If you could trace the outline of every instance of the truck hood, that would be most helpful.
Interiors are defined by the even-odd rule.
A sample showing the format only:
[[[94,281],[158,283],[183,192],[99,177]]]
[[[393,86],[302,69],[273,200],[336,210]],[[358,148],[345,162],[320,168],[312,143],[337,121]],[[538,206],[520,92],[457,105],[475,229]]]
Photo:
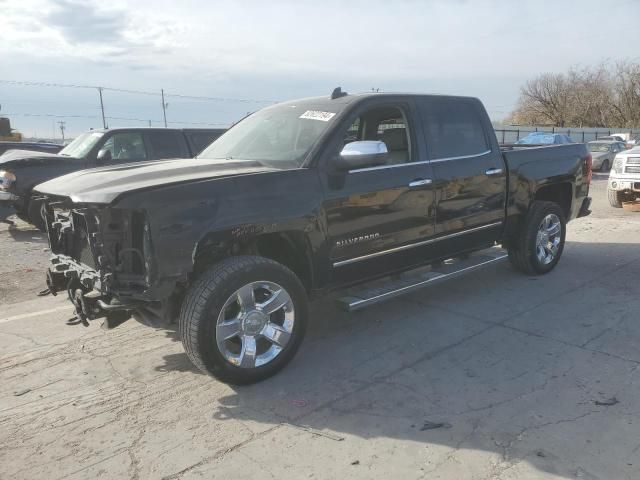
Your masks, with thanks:
[[[183,159],[169,159],[89,169],[71,173],[40,184],[33,189],[40,194],[68,197],[75,203],[85,203],[108,204],[125,193],[179,183],[190,182],[217,178],[272,171],[276,169],[267,167],[255,161],[237,160]]]
[[[24,150],[9,150],[0,156],[0,168],[10,168],[16,166],[23,165],[46,164],[50,165],[53,163],[76,163],[82,160],[78,159],[78,158],[43,152]]]

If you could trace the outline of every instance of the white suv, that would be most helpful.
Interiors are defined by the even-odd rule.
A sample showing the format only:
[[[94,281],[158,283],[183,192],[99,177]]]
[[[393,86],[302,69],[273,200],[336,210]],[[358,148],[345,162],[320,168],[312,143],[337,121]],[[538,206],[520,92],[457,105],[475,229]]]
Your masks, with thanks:
[[[633,201],[636,197],[640,196],[640,147],[633,147],[635,148],[618,153],[615,158],[611,169],[608,184],[608,197],[610,205],[617,208],[621,208],[624,201]]]

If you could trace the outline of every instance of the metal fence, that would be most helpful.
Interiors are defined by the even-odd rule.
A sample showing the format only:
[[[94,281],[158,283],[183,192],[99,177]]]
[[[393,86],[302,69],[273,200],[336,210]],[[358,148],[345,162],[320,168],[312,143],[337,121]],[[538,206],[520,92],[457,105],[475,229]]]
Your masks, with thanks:
[[[505,128],[494,128],[499,142],[502,143],[513,143],[533,132],[540,132],[566,134],[576,142],[583,143],[595,140],[599,138],[618,133],[629,133],[640,136],[640,130],[635,129],[627,130],[620,129],[590,128],[581,129],[579,128],[540,127],[524,126]]]

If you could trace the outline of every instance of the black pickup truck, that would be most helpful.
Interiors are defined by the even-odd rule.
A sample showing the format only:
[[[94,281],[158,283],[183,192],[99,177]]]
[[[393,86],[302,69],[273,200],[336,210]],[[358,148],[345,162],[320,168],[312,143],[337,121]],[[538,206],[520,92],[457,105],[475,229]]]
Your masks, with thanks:
[[[76,171],[101,165],[115,165],[146,160],[194,157],[223,133],[225,129],[176,129],[154,128],[117,128],[105,130],[94,130],[80,135],[58,153],[53,153],[45,151],[37,152],[30,148],[21,149],[17,145],[0,156],[0,205],[8,205],[13,207],[20,218],[44,229],[41,213],[41,203],[32,197],[32,190],[34,186],[45,181]]]
[[[234,126],[193,161],[170,160],[82,171],[39,185],[35,190],[48,197],[45,209],[53,258],[46,280],[51,292],[67,291],[80,322],[106,316],[105,326],[114,326],[131,315],[149,324],[176,321],[188,356],[202,370],[231,383],[251,383],[272,375],[290,361],[301,342],[308,323],[308,298],[330,291],[421,268],[422,279],[447,275],[425,272],[428,268],[451,268],[448,258],[468,259],[495,245],[502,245],[516,268],[530,275],[547,273],[555,267],[563,251],[566,221],[590,214],[591,157],[583,144],[501,149],[480,100],[464,97],[391,94],[346,95],[337,89],[330,97],[296,100],[263,109]],[[409,291],[404,285],[395,292]]]

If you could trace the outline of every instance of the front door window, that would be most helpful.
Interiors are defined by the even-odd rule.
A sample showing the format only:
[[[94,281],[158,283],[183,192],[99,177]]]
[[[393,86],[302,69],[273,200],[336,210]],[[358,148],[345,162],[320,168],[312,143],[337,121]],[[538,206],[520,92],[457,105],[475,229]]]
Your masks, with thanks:
[[[116,133],[107,140],[101,150],[106,150],[110,151],[112,160],[119,163],[123,163],[131,161],[138,161],[147,159],[147,154],[141,133],[126,133]]]

